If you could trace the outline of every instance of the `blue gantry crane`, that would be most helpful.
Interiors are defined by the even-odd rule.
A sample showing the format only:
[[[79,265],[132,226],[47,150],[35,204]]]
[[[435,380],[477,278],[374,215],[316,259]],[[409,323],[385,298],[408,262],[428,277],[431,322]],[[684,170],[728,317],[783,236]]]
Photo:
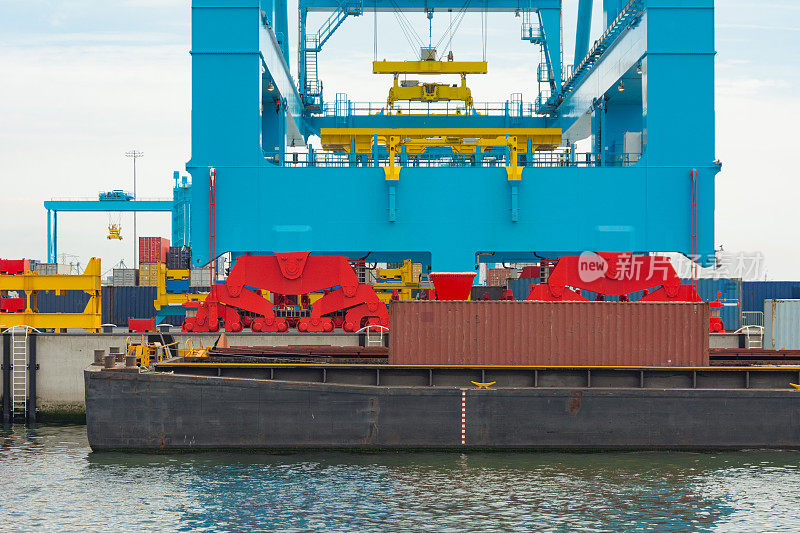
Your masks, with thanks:
[[[56,198],[43,202],[47,215],[47,238],[48,262],[55,262],[58,254],[58,212],[107,212],[112,213],[135,212],[172,212],[172,243],[176,246],[190,245],[190,200],[191,182],[187,176],[181,176],[177,170],[173,174],[174,183],[172,199],[136,199],[133,194],[120,190],[104,191],[99,193],[97,199],[89,198]]]
[[[574,59],[564,65],[561,0],[299,0],[298,66],[295,79],[290,69],[286,0],[192,0],[192,154],[186,170],[192,175],[191,204],[193,265],[208,264],[213,234],[216,253],[311,251],[381,261],[412,259],[439,270],[463,270],[481,262],[523,262],[589,250],[607,252],[677,252],[713,258],[714,226],[714,177],[720,169],[714,147],[714,6],[712,0],[603,0],[603,34],[590,43],[593,0],[579,0]],[[446,84],[403,81],[402,94],[414,94],[407,103],[353,102],[342,92],[327,102],[317,65],[326,61],[324,46],[351,18],[375,11],[396,13],[419,12],[432,17],[446,13],[504,12],[510,25],[521,21],[520,40],[531,43],[529,67],[537,74],[538,87],[516,88],[505,103],[458,102]],[[373,72],[453,74],[461,67],[440,51],[422,48],[420,56],[393,66],[374,62]],[[309,28],[308,13],[329,14],[319,28]],[[306,145],[311,134],[322,138],[322,150]],[[519,93],[537,90],[535,102],[523,102]],[[210,197],[210,168],[215,171],[215,194]],[[210,226],[211,204],[217,224]]]

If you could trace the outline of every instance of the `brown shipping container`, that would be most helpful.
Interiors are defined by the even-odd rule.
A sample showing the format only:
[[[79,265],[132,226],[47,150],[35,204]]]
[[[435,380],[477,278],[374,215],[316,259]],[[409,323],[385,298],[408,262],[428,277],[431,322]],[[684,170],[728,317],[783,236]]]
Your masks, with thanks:
[[[708,341],[709,308],[707,303],[655,303],[484,301],[392,301],[390,307],[389,363],[393,364],[608,366],[708,366]]]
[[[511,277],[514,272],[513,269],[499,268],[491,268],[487,270],[487,286],[493,286],[507,288],[507,280]]]

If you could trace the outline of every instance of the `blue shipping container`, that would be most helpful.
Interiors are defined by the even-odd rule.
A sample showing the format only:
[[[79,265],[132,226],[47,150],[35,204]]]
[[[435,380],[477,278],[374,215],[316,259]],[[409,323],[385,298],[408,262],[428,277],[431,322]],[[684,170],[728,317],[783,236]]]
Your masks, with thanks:
[[[765,303],[764,316],[764,330],[763,345],[766,350],[800,350],[800,300],[795,299],[789,300],[767,299]]]
[[[109,291],[109,314],[103,323],[110,323],[122,326],[128,324],[128,318],[138,318],[143,319],[156,317],[156,311],[153,304],[157,296],[157,287],[135,286],[131,287],[104,287],[104,292],[108,289],[114,289]]]
[[[166,293],[179,294],[187,293],[189,290],[189,280],[187,279],[182,280],[172,279],[167,279],[165,282]]]
[[[767,299],[800,299],[800,281],[747,281],[742,283],[742,312],[755,311],[764,312],[764,301]]]
[[[36,306],[39,312],[44,313],[79,313],[84,310],[90,298],[90,297],[85,291],[61,291],[61,295],[56,295],[55,292],[49,292],[39,291],[36,297]]]
[[[509,279],[508,283],[515,299],[516,300],[526,300],[529,293],[530,286],[539,283],[539,278],[534,278],[532,279]]]
[[[725,331],[734,331],[741,327],[742,293],[742,280],[738,278],[702,278],[697,280],[697,291],[700,297],[704,301],[716,301],[718,298],[725,303],[738,303],[738,306],[728,305],[724,306],[721,310],[721,317],[725,326]],[[692,279],[682,279],[682,284],[692,284]]]
[[[39,312],[46,313],[79,313],[83,312],[89,300],[90,296],[83,291],[63,291],[58,296],[53,292],[49,292],[39,291],[37,295],[37,308]],[[108,319],[110,315],[111,287],[102,287],[101,292],[101,319],[102,323],[108,323]]]

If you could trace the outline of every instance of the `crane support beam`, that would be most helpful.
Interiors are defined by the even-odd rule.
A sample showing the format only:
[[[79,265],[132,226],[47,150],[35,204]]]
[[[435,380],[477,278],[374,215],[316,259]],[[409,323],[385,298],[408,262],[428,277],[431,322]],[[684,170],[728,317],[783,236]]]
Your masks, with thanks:
[[[461,152],[474,152],[479,139],[494,139],[498,137],[511,136],[516,137],[519,151],[526,151],[529,139],[535,150],[551,149],[561,143],[561,130],[557,128],[526,129],[520,128],[454,128],[433,130],[425,128],[341,128],[328,128],[321,130],[321,140],[324,149],[342,151],[349,153],[354,148],[355,153],[371,153],[376,135],[379,144],[388,145],[389,138],[396,137],[414,145],[408,149],[409,153],[422,153],[427,146],[449,146]]]
[[[593,0],[579,0],[577,19],[575,49],[573,65],[577,65],[588,53],[589,40],[591,28],[593,5]]]
[[[561,24],[561,11],[560,5],[556,8],[539,8],[539,15],[545,39],[545,47],[552,76],[551,91],[554,97],[560,92],[562,80],[562,72],[561,51],[562,47]]]
[[[561,0],[533,0],[523,3],[518,0],[493,0],[489,2],[470,2],[465,4],[464,0],[369,0],[364,2],[363,9],[367,12],[392,12],[396,10],[412,12],[448,11],[446,10],[460,11],[465,9],[469,12],[515,12],[520,8],[535,10],[542,8],[561,9]],[[301,0],[301,7],[309,11],[323,12],[336,10],[341,2],[337,0]]]
[[[55,211],[86,212],[171,212],[173,209],[173,200],[168,200],[132,200],[128,201],[98,200],[51,200],[43,202],[46,210]]]
[[[439,75],[451,74],[455,75],[464,74],[486,74],[488,71],[488,65],[486,61],[384,61],[373,61],[373,74],[406,74]]]

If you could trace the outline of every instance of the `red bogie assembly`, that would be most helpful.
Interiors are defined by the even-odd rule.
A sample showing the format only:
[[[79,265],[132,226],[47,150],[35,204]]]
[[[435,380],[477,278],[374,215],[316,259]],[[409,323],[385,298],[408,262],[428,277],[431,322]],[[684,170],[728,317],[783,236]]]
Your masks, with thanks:
[[[531,286],[527,300],[544,301],[589,301],[579,291],[585,290],[597,293],[597,301],[603,301],[606,295],[619,296],[621,301],[630,301],[630,294],[640,291],[644,294],[638,301],[645,302],[701,302],[694,285],[682,285],[678,276],[668,259],[660,256],[637,256],[621,253],[599,253],[564,257],[560,258],[550,274],[546,283]]]
[[[287,332],[292,321],[300,332],[332,332],[337,325],[352,333],[369,323],[388,326],[388,309],[378,298],[371,286],[359,284],[356,274],[345,256],[311,256],[309,252],[297,253],[278,253],[273,256],[246,256],[238,258],[225,283],[212,286],[209,295],[193,317],[185,319],[183,327],[184,331],[219,331],[221,321],[226,331],[240,331],[248,325],[255,332]],[[307,309],[309,300],[307,294],[324,291],[324,295],[312,305],[309,316],[297,318],[276,317],[273,303],[248,287],[267,290],[275,295],[275,305],[286,305],[286,295],[298,295],[303,308]],[[335,313],[344,313],[344,317],[330,316]],[[246,312],[251,316],[241,317],[240,311]]]

